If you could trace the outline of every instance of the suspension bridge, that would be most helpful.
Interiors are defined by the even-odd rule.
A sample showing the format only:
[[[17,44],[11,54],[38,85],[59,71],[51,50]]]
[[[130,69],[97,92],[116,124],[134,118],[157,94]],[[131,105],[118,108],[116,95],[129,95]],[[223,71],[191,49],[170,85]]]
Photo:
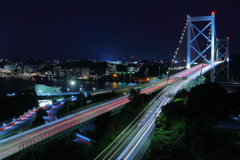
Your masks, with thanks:
[[[152,132],[154,128],[155,117],[160,114],[162,106],[170,102],[173,97],[168,95],[175,95],[180,90],[183,85],[188,83],[209,72],[210,72],[210,81],[214,82],[219,73],[219,80],[229,83],[229,38],[223,39],[218,39],[216,35],[215,22],[215,14],[213,11],[212,14],[208,16],[204,16],[194,17],[188,16],[181,36],[179,42],[180,45],[183,41],[185,33],[187,36],[187,52],[186,65],[187,69],[178,73],[171,75],[171,69],[174,65],[174,62],[178,55],[180,48],[177,47],[173,55],[172,63],[167,72],[166,71],[167,77],[157,83],[142,90],[142,93],[148,94],[161,89],[166,86],[168,86],[165,90],[155,97],[153,102],[151,102],[144,112],[134,124],[133,127],[138,129],[133,132],[127,132],[128,134],[132,133],[129,140],[115,140],[120,143],[113,143],[117,149],[109,149],[109,147],[100,154],[96,159],[132,159],[137,156],[137,154],[145,141]],[[39,146],[40,145],[46,143],[78,128],[83,124],[93,119],[98,116],[111,111],[121,106],[126,104],[128,101],[127,95],[119,98],[83,111],[68,116],[58,120],[32,129],[10,137],[0,140],[0,160],[29,147]],[[226,64],[221,69],[225,75],[220,74],[220,72],[216,71],[216,67],[222,64]],[[207,22],[207,24],[201,29],[197,26],[196,22]],[[204,40],[205,46],[202,50],[202,46],[197,39],[201,36]],[[199,62],[200,57],[202,64],[194,65],[195,62]],[[181,78],[181,81],[177,80],[175,77]],[[207,30],[209,34],[206,35]]]

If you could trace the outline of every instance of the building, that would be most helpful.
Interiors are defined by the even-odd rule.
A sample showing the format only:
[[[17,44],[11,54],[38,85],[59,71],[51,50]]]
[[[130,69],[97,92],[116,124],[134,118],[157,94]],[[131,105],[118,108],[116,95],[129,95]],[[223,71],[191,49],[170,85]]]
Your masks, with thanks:
[[[138,72],[139,71],[139,67],[127,67],[127,71],[130,72]]]
[[[41,84],[35,84],[35,91],[37,94],[50,93],[62,93],[61,88],[63,87],[53,86],[48,86]]]
[[[82,69],[81,75],[81,79],[89,79],[90,73],[90,69],[88,68],[82,68],[81,71]]]
[[[54,76],[61,76],[62,75],[61,72],[61,66],[54,66]]]

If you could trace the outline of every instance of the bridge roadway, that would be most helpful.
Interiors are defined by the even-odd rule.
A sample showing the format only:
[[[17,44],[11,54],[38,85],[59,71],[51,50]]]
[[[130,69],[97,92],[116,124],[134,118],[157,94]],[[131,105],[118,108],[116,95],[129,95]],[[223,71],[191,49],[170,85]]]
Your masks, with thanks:
[[[146,141],[153,131],[155,127],[155,118],[159,115],[161,111],[161,107],[165,105],[173,99],[169,97],[166,97],[166,94],[171,94],[175,95],[185,83],[187,83],[193,79],[200,75],[200,72],[205,73],[210,69],[210,66],[205,66],[202,70],[200,69],[196,70],[198,71],[193,72],[188,75],[188,79],[174,82],[170,86],[166,88],[157,95],[149,104],[134,120],[108,147],[97,157],[96,156],[95,160],[103,159],[102,160],[108,159],[106,160],[113,159],[121,160],[130,159],[141,159],[142,157],[141,156],[137,157],[136,156]],[[142,155],[144,154],[139,154]]]
[[[97,107],[92,108],[94,109],[89,109],[84,112],[80,112],[58,120],[38,127],[21,133],[7,138],[2,140],[0,140],[0,159],[6,158],[7,157],[21,150],[20,146],[21,147],[25,145],[23,144],[27,144],[28,145],[23,148],[29,147],[44,140],[68,129],[74,126],[76,126],[109,111],[127,103],[128,101],[128,96],[124,96],[114,100],[100,105]],[[201,68],[202,66],[203,65],[198,65],[196,66],[191,68],[191,69],[183,71],[172,76],[167,80],[168,79],[165,79],[158,83],[158,85],[151,86],[146,88],[142,90],[142,93],[149,94],[157,90],[158,90],[168,84],[170,84],[176,81],[173,77],[185,77],[195,71]]]

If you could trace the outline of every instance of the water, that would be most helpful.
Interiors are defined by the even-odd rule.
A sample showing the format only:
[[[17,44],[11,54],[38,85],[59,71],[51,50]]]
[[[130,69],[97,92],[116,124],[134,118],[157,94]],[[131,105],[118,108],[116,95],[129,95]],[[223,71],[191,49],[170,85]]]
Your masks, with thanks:
[[[97,86],[97,89],[102,89],[111,88],[122,87],[126,86],[135,85],[135,83],[114,82],[107,82],[97,81],[97,85],[95,81],[85,81],[74,79],[76,80],[64,79],[42,78],[37,78],[25,77],[21,78],[7,77],[0,77],[0,98],[7,95],[8,94],[15,93],[17,90],[25,85],[44,84],[48,86],[58,86],[62,87],[61,91],[63,92],[67,92],[69,88],[70,93],[71,92],[76,92],[80,91],[80,88],[82,84],[82,88],[86,91],[92,91]],[[71,86],[71,81],[72,81],[76,82],[72,85]]]

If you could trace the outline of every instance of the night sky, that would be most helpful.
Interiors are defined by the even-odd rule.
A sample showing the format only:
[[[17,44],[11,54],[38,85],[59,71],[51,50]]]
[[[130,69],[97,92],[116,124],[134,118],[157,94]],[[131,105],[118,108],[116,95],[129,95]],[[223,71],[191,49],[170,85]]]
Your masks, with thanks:
[[[116,58],[128,58],[132,55],[136,58],[171,58],[176,48],[185,23],[187,14],[194,16],[209,16],[213,10],[216,14],[216,25],[217,37],[221,39],[230,36],[230,54],[239,54],[240,28],[240,3],[236,0],[221,1],[213,0],[172,0],[174,1],[152,0],[145,1],[137,0],[109,0],[105,1],[79,0],[50,0],[46,1],[42,0],[33,0],[29,1],[25,0],[0,0],[0,58],[9,59],[16,58],[27,59],[74,59],[97,58],[105,59]],[[186,49],[186,46],[181,47]]]

